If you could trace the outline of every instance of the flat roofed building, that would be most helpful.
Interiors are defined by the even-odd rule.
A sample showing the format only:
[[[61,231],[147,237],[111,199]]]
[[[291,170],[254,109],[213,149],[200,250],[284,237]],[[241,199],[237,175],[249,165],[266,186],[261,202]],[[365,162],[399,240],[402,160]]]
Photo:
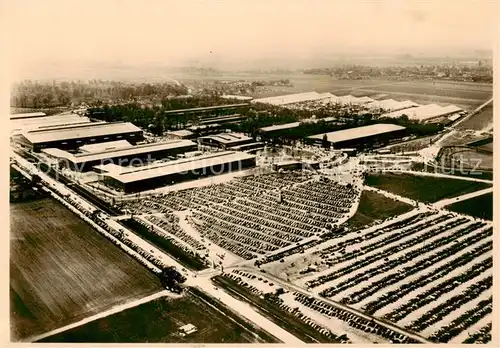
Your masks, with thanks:
[[[278,96],[262,98],[252,100],[252,103],[261,103],[275,105],[284,105],[304,102],[324,99],[330,97],[326,94],[320,94],[314,91],[310,92],[307,92]]]
[[[215,106],[201,107],[185,109],[180,109],[164,111],[163,114],[167,115],[171,115],[175,114],[176,115],[195,114],[201,115],[214,112],[215,113],[219,111],[229,111],[247,107],[249,106],[249,103],[240,103],[238,104],[219,105]]]
[[[253,99],[254,98],[250,96],[232,95],[222,95],[221,98],[228,99],[232,99],[244,101],[249,101]]]
[[[84,145],[102,142],[118,140],[126,140],[133,144],[144,139],[142,130],[131,123],[125,122],[106,123],[92,122],[92,123],[67,127],[57,127],[25,131],[22,134],[20,142],[27,146],[31,147],[35,151],[39,151],[44,148],[48,148],[52,147],[64,149],[75,149]]]
[[[203,177],[218,175],[232,171],[237,171],[256,166],[256,156],[242,152],[226,151],[166,162],[164,163],[157,163],[141,167],[122,167],[121,171],[112,170],[104,176],[104,181],[108,184],[117,188],[127,193],[136,192],[157,188],[163,186]]]
[[[254,140],[253,138],[240,133],[221,133],[219,134],[206,136],[197,138],[200,145],[206,146],[217,147],[223,149],[227,149],[234,146],[252,143]]]
[[[74,154],[58,149],[55,153],[53,149],[41,150],[45,153],[58,158],[60,165],[78,171],[88,171],[94,166],[107,164],[111,163],[122,166],[134,164],[145,164],[152,161],[166,158],[168,156],[175,156],[187,152],[197,150],[197,144],[189,140],[174,140],[169,142],[159,143],[144,144],[119,148],[115,148],[107,149],[96,152],[87,152]]]
[[[272,168],[274,171],[283,170],[293,170],[302,169],[303,165],[303,163],[299,161],[291,159],[289,160],[285,160],[275,163],[272,164]]]
[[[10,119],[12,120],[16,119],[20,119],[35,118],[42,117],[46,116],[46,114],[42,112],[34,112],[30,113],[22,113],[10,114]]]
[[[188,335],[197,331],[197,329],[194,325],[190,324],[188,324],[179,328],[181,335]]]
[[[232,114],[230,115],[225,115],[214,117],[207,118],[203,118],[200,122],[200,124],[204,125],[205,124],[211,124],[216,123],[223,124],[238,121],[244,118],[240,115],[242,114]]]
[[[178,139],[188,139],[194,137],[194,133],[192,131],[185,129],[181,129],[183,130],[168,131],[167,134],[168,137]]]
[[[237,151],[249,151],[263,148],[266,145],[262,142],[251,142],[253,143],[244,144],[230,147],[230,150]]]
[[[443,117],[457,113],[464,110],[454,105],[450,105],[445,107],[435,104],[429,104],[421,106],[397,111],[385,114],[384,117],[397,118],[406,115],[409,119],[413,120],[428,121],[438,118]]]
[[[308,137],[309,141],[318,144],[322,144],[324,135],[326,135],[328,143],[335,148],[357,148],[361,146],[371,145],[372,144],[379,141],[383,142],[387,142],[390,138],[403,136],[407,128],[392,124],[376,124],[372,125],[347,129],[333,132],[319,134]]]
[[[289,129],[296,128],[300,126],[300,122],[294,122],[290,123],[277,125],[274,125],[261,128],[260,129],[261,132],[268,133]]]
[[[119,140],[115,141],[112,141],[95,144],[91,144],[85,145],[79,148],[78,150],[82,152],[93,153],[112,150],[116,149],[120,149],[132,147],[134,145],[130,144],[127,140]]]
[[[51,116],[27,118],[10,119],[10,129],[11,133],[16,134],[20,134],[24,130],[32,130],[45,128],[62,126],[67,125],[72,125],[89,123],[92,121],[87,117],[83,117],[72,114],[67,115],[63,115]]]

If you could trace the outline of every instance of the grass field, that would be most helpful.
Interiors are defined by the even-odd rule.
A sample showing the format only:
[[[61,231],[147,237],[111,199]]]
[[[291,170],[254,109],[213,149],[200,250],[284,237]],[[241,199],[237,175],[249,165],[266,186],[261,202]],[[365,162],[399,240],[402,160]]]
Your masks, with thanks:
[[[194,289],[180,299],[161,298],[104,318],[89,323],[82,326],[45,339],[40,342],[81,342],[120,343],[271,343],[280,342],[275,338],[259,328],[239,317],[235,316],[225,307],[220,304],[216,305],[218,309],[214,308],[211,303],[216,300]],[[183,338],[179,333],[179,328],[187,324],[193,324],[199,330]]]
[[[484,150],[488,151],[492,151],[493,153],[494,147],[494,143],[492,142],[489,143],[478,147],[478,148]]]
[[[368,175],[366,179],[366,184],[370,186],[374,187],[426,203],[430,203],[438,201],[442,199],[454,197],[490,187],[492,185],[484,183],[454,179],[421,176],[401,173],[386,173],[382,174],[376,174]]]
[[[453,162],[457,166],[463,167],[465,169],[469,168],[478,170],[485,169],[483,170],[493,171],[493,154],[483,153],[478,153],[473,150],[470,151],[465,151],[458,153],[453,154],[448,160]]]
[[[235,282],[235,281],[226,277],[219,276],[215,276],[212,280],[216,285],[224,289],[234,297],[249,303],[263,315],[278,325],[306,343],[339,343],[337,340],[327,337],[293,315],[281,309],[278,305],[260,298]]]
[[[157,277],[60,204],[52,199],[10,204],[11,241],[10,276],[11,310],[11,340],[22,340],[72,323],[112,307],[159,291],[161,286]]]
[[[486,100],[492,96],[492,84],[451,81],[400,81],[379,79],[365,80],[338,80],[328,75],[316,75],[295,73],[271,74],[256,74],[235,73],[209,76],[196,75],[190,76],[172,74],[172,77],[182,80],[220,80],[233,81],[242,79],[249,80],[260,80],[289,79],[294,87],[276,86],[270,86],[253,97],[264,97],[312,91],[323,92],[331,92],[337,95],[343,95],[352,94],[356,96],[364,96],[388,98],[393,98],[399,100],[409,99],[422,104],[436,103],[444,105],[454,104],[463,108],[470,109],[480,105]]]
[[[493,127],[493,103],[489,103],[491,104],[486,105],[483,109],[476,114],[472,116],[468,119],[458,125],[456,128],[466,130],[464,129],[482,130],[486,128]]]
[[[349,227],[356,229],[371,223],[376,220],[384,220],[389,217],[402,214],[413,209],[413,207],[405,203],[388,198],[376,192],[366,190],[362,192],[359,206],[354,216],[346,222]]]
[[[483,219],[489,220],[493,221],[493,193],[489,193],[484,195],[479,196],[463,201],[452,204],[446,207],[446,209],[456,212],[465,214]]]
[[[432,173],[439,173],[443,174],[460,176],[488,180],[493,180],[493,171],[481,171],[477,170],[473,171],[466,170],[460,171],[462,170],[452,171],[445,168],[447,167],[442,168],[439,166],[433,166],[428,164],[418,163],[413,163],[411,169],[417,171],[424,171]]]
[[[130,219],[121,221],[121,224],[130,229],[142,238],[143,238],[164,252],[170,255],[186,267],[193,270],[202,270],[208,267],[199,259],[193,255],[189,254],[168,240],[152,232],[145,226],[132,219]]]

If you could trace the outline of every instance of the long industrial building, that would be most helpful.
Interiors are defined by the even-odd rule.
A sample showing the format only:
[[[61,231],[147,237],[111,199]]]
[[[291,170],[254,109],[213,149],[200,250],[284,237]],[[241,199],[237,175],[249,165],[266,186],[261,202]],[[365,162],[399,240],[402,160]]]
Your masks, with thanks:
[[[237,133],[219,133],[221,134],[207,136],[198,138],[198,142],[200,145],[220,148],[223,149],[228,149],[232,147],[242,145],[249,144],[254,142],[253,138],[250,137],[243,134]]]
[[[125,141],[106,143],[85,146],[79,149],[88,150],[74,154],[60,149],[52,148],[41,150],[46,154],[58,162],[60,166],[67,167],[72,170],[81,172],[91,170],[94,166],[107,164],[111,163],[123,166],[134,164],[144,164],[146,160],[147,162],[163,159],[169,156],[176,156],[183,153],[197,150],[197,144],[189,140],[175,140],[167,142],[136,145],[135,146]]]
[[[16,118],[10,120],[11,134],[13,135],[20,134],[24,131],[29,130],[43,129],[44,128],[86,124],[91,122],[90,118],[72,114],[67,114],[65,115],[60,115],[40,117],[34,117]]]
[[[429,104],[418,107],[396,111],[382,115],[385,117],[396,118],[405,115],[412,120],[417,120],[427,122],[434,119],[447,116],[453,115],[462,111],[462,109],[454,105],[449,105],[445,107],[440,106],[436,104]]]
[[[76,149],[86,144],[98,143],[103,142],[119,140],[126,140],[133,144],[143,140],[143,131],[131,123],[125,122],[116,122],[112,123],[98,122],[93,122],[80,125],[61,126],[49,128],[23,131],[18,141],[25,146],[31,147],[33,151],[38,152],[42,149],[47,148],[72,149]]]
[[[219,105],[213,106],[192,108],[186,109],[180,109],[164,111],[163,114],[167,116],[178,115],[196,115],[201,117],[205,116],[209,117],[211,115],[216,115],[220,113],[234,113],[249,106],[249,103],[238,103],[240,104]]]
[[[26,119],[33,118],[44,117],[47,115],[43,112],[32,112],[30,113],[22,113],[10,114],[10,118],[11,120],[18,119]]]
[[[172,161],[139,167],[119,167],[112,165],[108,166],[109,170],[104,176],[104,182],[126,193],[138,192],[156,188],[202,177],[218,175],[232,171],[237,171],[248,168],[255,167],[256,163],[256,156],[241,152],[225,151],[227,152],[220,152]]]
[[[403,137],[406,131],[405,127],[392,124],[375,124],[372,125],[347,129],[333,132],[319,134],[308,137],[308,140],[313,143],[321,145],[325,134],[329,145],[337,149],[344,148],[358,148],[372,145],[376,143],[385,143],[394,138]]]

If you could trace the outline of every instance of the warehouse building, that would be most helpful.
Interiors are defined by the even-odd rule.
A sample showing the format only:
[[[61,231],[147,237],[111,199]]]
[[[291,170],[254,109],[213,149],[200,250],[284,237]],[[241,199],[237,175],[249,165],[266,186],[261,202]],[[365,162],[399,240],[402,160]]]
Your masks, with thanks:
[[[291,104],[307,102],[319,100],[324,99],[330,96],[326,93],[322,94],[312,91],[313,92],[308,92],[277,96],[255,99],[250,102],[255,103],[260,103],[273,105],[280,106]]]
[[[166,135],[170,138],[173,139],[189,139],[194,137],[194,133],[191,131],[186,129],[183,129],[179,130],[167,131]]]
[[[449,105],[445,107],[435,104],[430,104],[417,107],[393,112],[382,115],[385,117],[396,118],[405,115],[412,120],[417,120],[421,121],[426,122],[439,118],[453,115],[463,111],[464,110],[454,105]]]
[[[11,120],[18,119],[25,119],[34,118],[45,117],[46,115],[45,113],[41,112],[34,112],[30,113],[24,113],[10,114],[10,118]]]
[[[199,124],[204,125],[212,124],[216,123],[221,124],[235,123],[245,118],[240,114],[232,114],[230,115],[225,115],[217,116],[213,117],[203,118],[200,120]]]
[[[404,127],[392,124],[376,124],[372,125],[325,133],[315,135],[308,137],[308,141],[321,146],[325,135],[329,145],[337,149],[346,148],[355,148],[370,147],[376,144],[386,144],[392,139],[403,137],[406,132],[406,128]]]
[[[92,145],[88,145],[81,148],[88,150],[75,154],[59,149],[49,148],[41,151],[57,161],[60,167],[66,167],[72,170],[81,172],[90,170],[95,166],[112,163],[118,165],[123,166],[143,164],[173,156],[196,150],[197,144],[189,140],[175,140],[167,142],[136,145],[135,146],[125,141],[107,143]],[[127,147],[124,143],[128,143]]]
[[[43,129],[44,128],[65,126],[72,125],[79,125],[92,122],[89,118],[73,114],[69,114],[65,115],[61,115],[41,117],[23,118],[10,119],[10,130],[13,135],[22,133],[22,131],[29,130]]]
[[[201,107],[185,109],[181,109],[164,111],[163,114],[169,117],[176,115],[187,115],[198,116],[203,117],[213,115],[219,115],[238,112],[236,111],[243,109],[248,108],[249,103],[238,103],[240,104],[219,105],[215,106]]]
[[[249,144],[254,142],[254,138],[238,133],[221,133],[219,134],[206,136],[198,138],[198,142],[201,146],[205,146],[214,147],[222,149],[229,149],[235,146]]]
[[[42,149],[47,148],[72,149],[76,149],[84,145],[103,142],[119,140],[126,140],[133,144],[143,140],[143,131],[131,123],[125,122],[116,122],[112,123],[98,122],[92,122],[79,125],[64,126],[33,130],[24,131],[19,138],[19,142],[23,145],[31,148],[33,151],[38,152]]]
[[[256,163],[256,157],[247,153],[239,152],[226,151],[161,163],[157,163],[142,167],[136,167],[118,168],[112,165],[107,167],[111,169],[104,175],[104,182],[126,193],[139,192],[194,179],[216,175],[245,169],[255,167]],[[101,167],[102,171],[107,168]]]
[[[288,130],[290,129],[299,127],[301,123],[299,122],[293,122],[291,123],[282,124],[278,125],[274,125],[265,127],[259,129],[262,133],[266,133],[269,134],[280,131]]]

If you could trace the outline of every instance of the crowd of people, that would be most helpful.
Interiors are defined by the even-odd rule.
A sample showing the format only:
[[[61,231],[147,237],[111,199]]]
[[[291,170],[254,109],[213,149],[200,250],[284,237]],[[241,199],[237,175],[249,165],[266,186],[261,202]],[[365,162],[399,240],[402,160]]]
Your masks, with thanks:
[[[350,326],[368,333],[374,334],[389,340],[393,343],[417,343],[415,340],[403,334],[394,331],[377,323],[376,321],[367,319],[325,302],[305,295],[297,292],[294,293],[296,301],[326,316],[339,319],[345,322]]]

